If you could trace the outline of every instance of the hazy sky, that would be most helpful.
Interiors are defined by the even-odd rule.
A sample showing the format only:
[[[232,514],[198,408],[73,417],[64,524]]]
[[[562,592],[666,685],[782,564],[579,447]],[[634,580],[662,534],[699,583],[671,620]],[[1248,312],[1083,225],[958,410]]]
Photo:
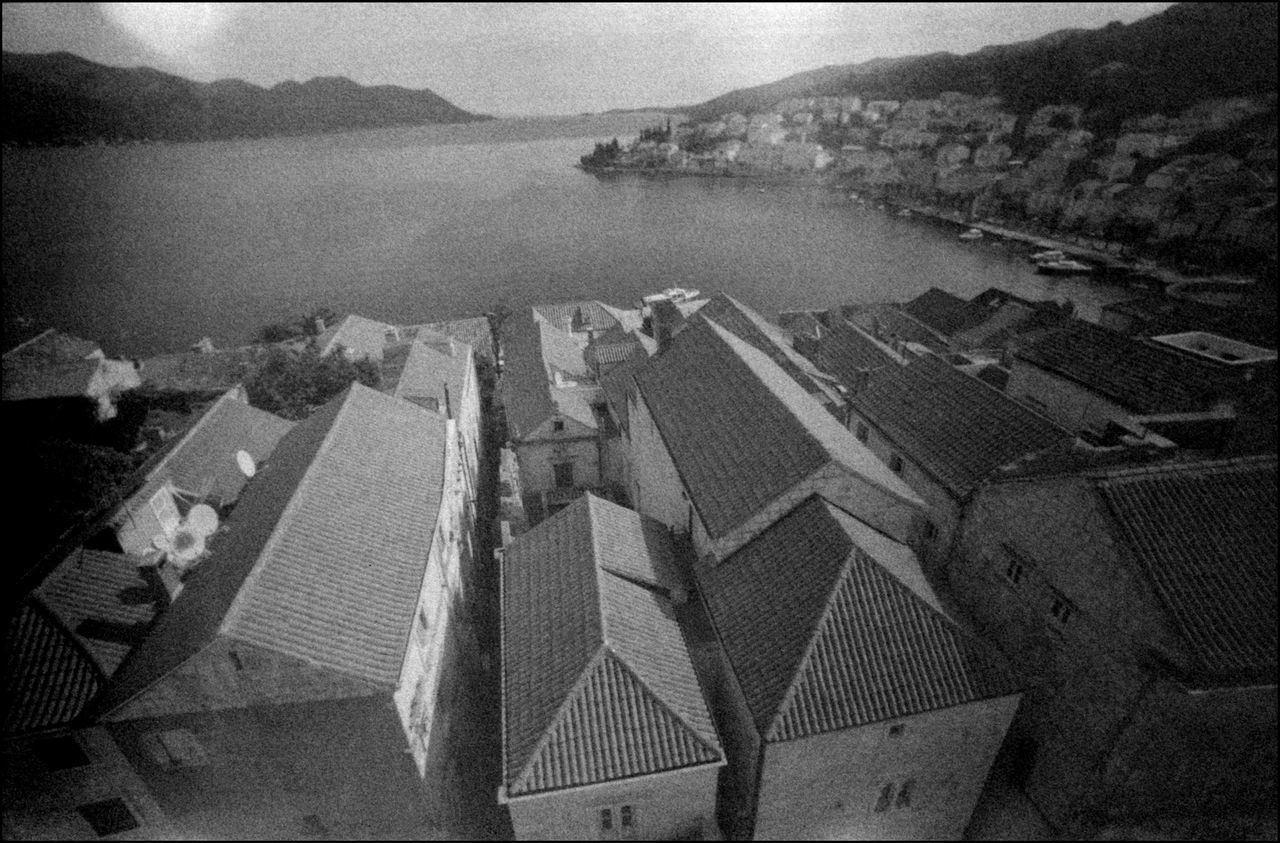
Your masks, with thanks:
[[[724,5],[600,4],[249,4],[3,3],[3,49],[24,52],[69,51],[101,63],[123,66],[147,65],[202,81],[233,77],[267,86],[283,81],[341,74],[363,84],[390,84],[431,89],[465,109],[492,114],[562,114],[618,108],[693,104],[732,90],[830,64],[937,51],[970,52],[986,45],[1024,40],[1067,27],[1096,28],[1114,20],[1130,22],[1169,7],[1170,3],[738,4]]]

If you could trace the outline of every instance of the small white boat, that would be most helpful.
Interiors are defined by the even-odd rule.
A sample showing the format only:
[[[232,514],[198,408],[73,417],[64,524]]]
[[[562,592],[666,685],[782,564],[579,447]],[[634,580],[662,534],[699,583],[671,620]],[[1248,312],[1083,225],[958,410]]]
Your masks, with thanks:
[[[1037,263],[1066,260],[1067,258],[1066,254],[1060,250],[1053,249],[1038,252],[1029,256],[1030,261]]]
[[[984,234],[982,230],[977,228],[971,228],[959,235],[959,239],[964,240],[975,240],[983,238]]]
[[[904,218],[911,217],[912,215],[912,210],[904,208],[899,211],[897,215]]]
[[[1069,259],[1053,261],[1047,261],[1036,264],[1036,272],[1043,274],[1070,275],[1092,273],[1095,269],[1087,264]]]

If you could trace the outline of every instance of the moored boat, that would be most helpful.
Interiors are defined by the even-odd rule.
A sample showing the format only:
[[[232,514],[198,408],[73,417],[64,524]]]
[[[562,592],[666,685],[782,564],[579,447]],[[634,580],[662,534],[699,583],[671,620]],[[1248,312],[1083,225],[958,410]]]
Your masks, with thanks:
[[[984,234],[982,230],[977,228],[971,228],[959,235],[959,239],[964,240],[975,240],[983,238]]]
[[[1065,275],[1088,274],[1095,272],[1093,266],[1075,260],[1066,259],[1062,260],[1039,262],[1036,267],[1037,272],[1043,274]]]
[[[675,288],[665,288],[661,293],[651,294],[642,298],[642,305],[650,306],[660,301],[669,301],[678,304],[694,300],[700,297],[700,290],[692,288]]]
[[[1067,256],[1063,251],[1055,249],[1036,252],[1029,256],[1029,260],[1035,263],[1066,260]]]

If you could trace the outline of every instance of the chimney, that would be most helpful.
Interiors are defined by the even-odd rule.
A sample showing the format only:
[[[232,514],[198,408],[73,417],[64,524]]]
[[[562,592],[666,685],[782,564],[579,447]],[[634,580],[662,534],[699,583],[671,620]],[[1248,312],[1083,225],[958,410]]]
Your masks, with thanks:
[[[450,392],[447,383],[442,383],[445,402],[446,417],[449,419],[453,419]]]

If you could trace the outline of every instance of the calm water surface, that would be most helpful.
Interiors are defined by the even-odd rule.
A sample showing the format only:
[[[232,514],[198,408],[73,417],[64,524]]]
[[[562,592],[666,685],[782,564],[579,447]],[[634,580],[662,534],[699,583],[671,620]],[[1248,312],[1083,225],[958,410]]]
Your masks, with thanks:
[[[760,186],[746,180],[597,178],[571,166],[597,140],[633,134],[650,119],[630,115],[595,119],[503,121],[463,126],[394,129],[305,138],[128,147],[3,151],[4,321],[6,347],[48,325],[101,341],[110,353],[140,356],[183,347],[207,334],[219,345],[247,342],[263,323],[292,319],[315,305],[401,323],[476,315],[494,307],[593,297],[624,306],[650,292],[676,285],[730,293],[772,317],[778,310],[857,301],[905,300],[934,285],[966,297],[994,285],[1034,298],[1071,298],[1086,315],[1124,294],[1117,288],[1034,275],[1023,249],[995,242],[962,243],[949,228],[858,207],[835,193],[797,185]]]

